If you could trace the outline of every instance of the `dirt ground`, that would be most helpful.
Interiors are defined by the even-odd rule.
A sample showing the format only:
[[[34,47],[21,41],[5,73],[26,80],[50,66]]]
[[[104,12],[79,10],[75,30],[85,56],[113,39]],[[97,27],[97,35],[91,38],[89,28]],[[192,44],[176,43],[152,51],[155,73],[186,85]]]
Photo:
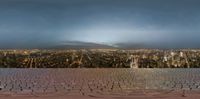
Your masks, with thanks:
[[[126,95],[114,94],[104,95],[94,94],[82,95],[74,93],[69,94],[61,93],[37,94],[27,94],[23,93],[19,94],[11,93],[1,93],[0,95],[0,99],[200,99],[200,92],[198,91],[182,91],[184,90],[174,91],[170,90],[166,91],[158,91],[152,90],[144,91],[140,90],[136,90],[133,92],[129,93]]]

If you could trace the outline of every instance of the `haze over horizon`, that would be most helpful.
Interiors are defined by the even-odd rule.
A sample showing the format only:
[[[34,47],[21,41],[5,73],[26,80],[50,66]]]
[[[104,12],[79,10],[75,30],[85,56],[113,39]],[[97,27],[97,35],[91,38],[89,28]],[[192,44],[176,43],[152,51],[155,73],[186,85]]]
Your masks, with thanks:
[[[108,45],[117,44],[125,44],[125,46],[130,46],[139,45],[152,48],[200,48],[200,11],[200,0],[0,0],[0,48],[33,48],[64,44],[62,42],[75,41],[97,43]]]

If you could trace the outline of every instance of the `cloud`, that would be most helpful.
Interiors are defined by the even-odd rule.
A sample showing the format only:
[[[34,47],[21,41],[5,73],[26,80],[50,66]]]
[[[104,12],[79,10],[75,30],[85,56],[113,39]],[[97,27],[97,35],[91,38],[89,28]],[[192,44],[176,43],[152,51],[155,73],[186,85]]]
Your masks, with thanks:
[[[43,46],[47,43],[56,43],[62,41],[67,41],[71,40],[87,42],[110,43],[136,43],[161,45],[168,43],[169,46],[175,44],[180,44],[181,41],[184,45],[189,47],[194,46],[198,46],[198,43],[200,43],[199,37],[200,27],[200,17],[199,8],[200,0],[180,0],[170,0],[163,1],[157,0],[123,0],[125,1],[118,0],[112,1],[114,0],[57,0],[59,1],[51,0],[0,0],[0,36],[1,46],[5,45],[12,44],[27,46],[39,46],[39,45]]]

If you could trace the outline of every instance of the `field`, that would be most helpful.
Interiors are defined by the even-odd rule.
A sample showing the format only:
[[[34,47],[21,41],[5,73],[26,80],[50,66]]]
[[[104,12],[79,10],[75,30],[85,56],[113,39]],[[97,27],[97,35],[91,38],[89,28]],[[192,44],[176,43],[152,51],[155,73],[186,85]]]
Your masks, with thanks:
[[[197,93],[200,93],[200,69],[129,69],[121,69],[123,68],[109,69],[83,69],[85,68],[79,69],[11,69],[0,69],[0,98],[9,99],[14,99],[17,97],[20,99],[25,99],[28,97],[32,99],[55,98],[59,99],[72,98],[93,98],[104,98],[108,99],[119,98],[123,98],[127,99],[132,98],[140,99],[151,98],[176,98],[199,97]]]

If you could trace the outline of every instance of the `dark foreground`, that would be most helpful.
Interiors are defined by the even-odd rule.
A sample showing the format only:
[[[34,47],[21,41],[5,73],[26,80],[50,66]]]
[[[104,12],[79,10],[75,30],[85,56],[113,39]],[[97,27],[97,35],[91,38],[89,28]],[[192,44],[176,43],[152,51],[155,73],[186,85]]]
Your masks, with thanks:
[[[104,99],[148,99],[162,98],[173,99],[192,99],[200,99],[200,69],[0,69],[0,99],[67,99],[99,99],[103,98]]]

